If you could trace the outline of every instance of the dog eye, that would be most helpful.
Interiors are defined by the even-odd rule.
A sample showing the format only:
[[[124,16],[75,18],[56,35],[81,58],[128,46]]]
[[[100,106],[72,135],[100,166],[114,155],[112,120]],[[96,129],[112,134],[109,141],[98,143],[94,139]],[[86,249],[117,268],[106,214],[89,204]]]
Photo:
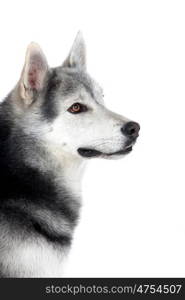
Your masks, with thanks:
[[[87,107],[86,106],[79,103],[75,103],[70,107],[69,107],[68,111],[71,113],[75,114],[87,111]]]

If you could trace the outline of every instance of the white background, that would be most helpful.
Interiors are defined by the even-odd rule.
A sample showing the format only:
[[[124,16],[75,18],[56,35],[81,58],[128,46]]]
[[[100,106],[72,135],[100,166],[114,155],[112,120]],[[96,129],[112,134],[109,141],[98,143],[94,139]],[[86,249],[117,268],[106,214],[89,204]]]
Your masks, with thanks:
[[[43,48],[51,66],[59,65],[67,55],[77,31],[82,29],[87,45],[88,69],[90,74],[97,79],[104,88],[105,100],[109,108],[141,123],[141,134],[133,152],[123,160],[115,161],[107,161],[95,160],[91,162],[84,178],[83,191],[83,208],[80,223],[76,231],[73,245],[69,260],[66,276],[127,276],[185,276],[185,203],[184,181],[185,165],[184,161],[185,147],[184,139],[185,135],[184,115],[185,89],[185,1],[156,1],[93,0],[33,1],[2,1],[0,7],[0,95],[2,99],[15,84],[19,77],[24,60],[25,50],[28,43],[33,40],[39,43]]]

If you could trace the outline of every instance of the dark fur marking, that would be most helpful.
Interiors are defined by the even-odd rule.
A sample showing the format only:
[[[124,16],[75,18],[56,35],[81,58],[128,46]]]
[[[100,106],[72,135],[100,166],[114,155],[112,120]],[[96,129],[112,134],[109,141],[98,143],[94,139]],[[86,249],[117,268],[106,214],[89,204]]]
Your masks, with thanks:
[[[61,82],[58,77],[56,72],[54,68],[49,75],[48,73],[48,76],[47,84],[44,94],[44,100],[41,110],[42,108],[42,113],[44,117],[48,120],[52,120],[57,117],[58,113],[57,114],[57,109],[55,99],[55,94],[59,87]]]
[[[38,170],[27,167],[28,166],[21,165],[16,161],[11,162],[11,161],[4,157],[4,161],[0,163],[0,170],[1,168],[0,179],[1,184],[0,193],[0,201],[1,203],[10,201],[8,199],[16,199],[14,200],[17,204],[18,200],[21,206],[25,202],[21,199],[26,199],[27,204],[32,203],[41,208],[46,208],[54,212],[59,212],[68,219],[71,223],[75,223],[77,218],[77,214],[70,207],[70,201],[73,200],[69,193],[63,188],[60,194],[56,192],[56,188],[53,182],[52,178],[52,174],[40,174]]]
[[[71,237],[69,235],[57,233],[50,225],[32,216],[23,209],[17,207],[6,205],[2,205],[1,208],[1,214],[5,216],[6,216],[6,220],[10,222],[13,227],[12,228],[12,232],[15,230],[19,230],[22,234],[23,238],[25,236],[31,238],[33,233],[34,234],[38,234],[45,238],[46,240],[50,242],[59,244],[62,246],[66,246],[70,245],[71,241]]]

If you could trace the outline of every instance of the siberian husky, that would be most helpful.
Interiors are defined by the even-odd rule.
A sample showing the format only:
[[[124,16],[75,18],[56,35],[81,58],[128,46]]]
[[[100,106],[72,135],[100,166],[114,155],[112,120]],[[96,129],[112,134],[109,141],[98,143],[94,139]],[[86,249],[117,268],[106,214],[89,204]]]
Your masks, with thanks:
[[[131,152],[133,146],[138,136],[140,127],[138,123],[132,121],[107,109],[104,105],[102,88],[89,75],[86,71],[86,62],[85,47],[82,34],[78,33],[68,57],[61,66],[54,68],[49,67],[46,58],[41,49],[36,43],[31,43],[28,47],[26,54],[25,63],[18,83],[0,105],[0,277],[61,277],[63,273],[63,265],[64,259],[69,250],[75,226],[78,220],[81,200],[81,179],[87,161],[92,158],[99,157],[111,159],[121,157]]]

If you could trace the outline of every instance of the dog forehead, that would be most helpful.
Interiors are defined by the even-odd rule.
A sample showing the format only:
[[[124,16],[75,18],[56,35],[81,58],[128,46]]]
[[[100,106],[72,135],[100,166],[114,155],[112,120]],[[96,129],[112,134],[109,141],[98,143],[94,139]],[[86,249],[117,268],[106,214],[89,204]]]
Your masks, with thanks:
[[[81,71],[66,70],[62,68],[58,68],[56,71],[57,77],[60,82],[60,86],[59,90],[62,95],[66,96],[70,94],[73,94],[82,89],[85,89],[87,93],[89,93],[92,98],[94,98],[95,97],[94,86],[93,80],[91,79],[89,75]]]
[[[87,73],[81,70],[77,69],[74,69],[59,67],[55,70],[57,78],[60,82],[60,87],[59,91],[62,95],[66,96],[70,96],[70,94],[74,94],[77,92],[83,92],[84,89],[91,97],[93,99],[96,101],[102,94],[102,89],[96,81]]]

